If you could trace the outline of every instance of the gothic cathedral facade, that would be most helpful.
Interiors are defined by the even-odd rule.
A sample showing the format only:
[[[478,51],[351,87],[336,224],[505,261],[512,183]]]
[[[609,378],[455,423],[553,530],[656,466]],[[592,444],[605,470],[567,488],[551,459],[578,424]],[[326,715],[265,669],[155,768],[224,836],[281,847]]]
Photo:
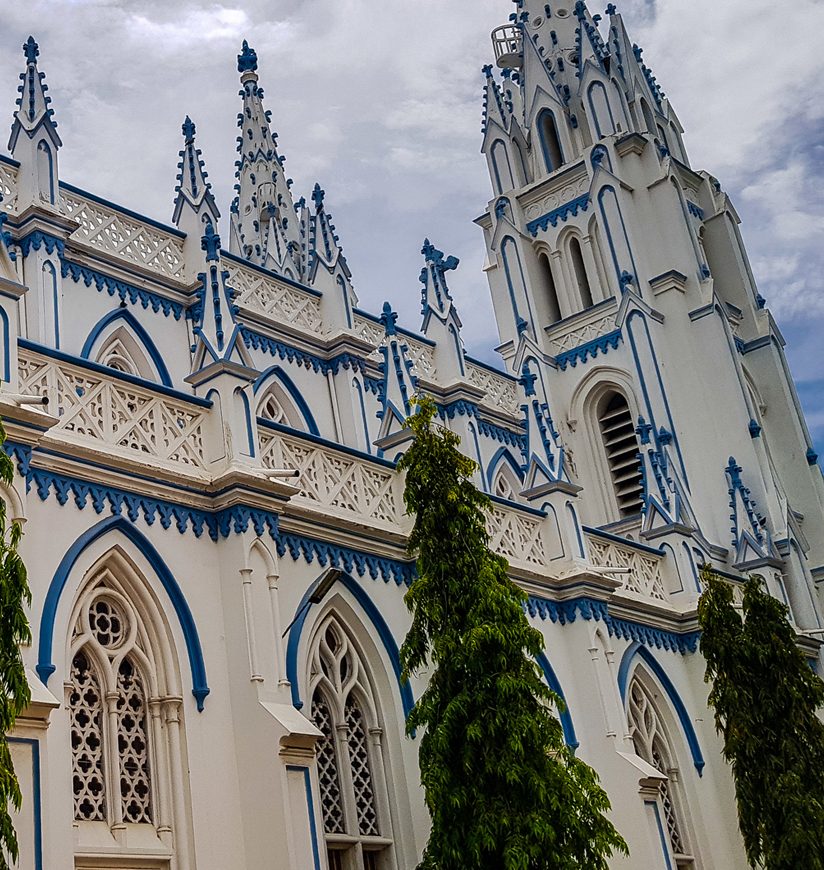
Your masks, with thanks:
[[[27,39],[8,156],[0,156],[0,407],[17,476],[2,492],[10,517],[26,524],[22,550],[32,584],[32,645],[24,650],[33,699],[10,739],[25,798],[18,820],[23,870],[412,870],[426,841],[428,820],[419,783],[416,740],[403,732],[424,677],[401,682],[398,651],[409,623],[403,595],[414,575],[396,460],[410,442],[404,424],[414,393],[425,391],[478,466],[477,485],[492,496],[489,535],[528,597],[528,617],[546,640],[538,667],[567,705],[561,716],[565,739],[600,775],[632,857],[613,861],[624,870],[735,870],[747,867],[737,830],[733,787],[707,705],[696,613],[701,566],[709,562],[739,593],[744,576],[756,571],[788,606],[811,664],[818,667],[824,572],[824,490],[822,474],[786,363],[781,334],[753,280],[733,204],[713,175],[691,168],[677,117],[611,4],[604,19],[572,0],[518,0],[510,23],[492,33],[495,63],[484,70],[483,138],[493,195],[477,223],[486,240],[488,277],[500,339],[500,369],[467,356],[448,280],[458,263],[427,240],[422,251],[420,331],[406,329],[388,303],[378,315],[361,309],[322,188],[295,200],[264,105],[256,52],[245,43],[239,56],[240,105],[235,199],[221,218],[191,119],[184,121],[172,223],[162,224],[60,179],[58,133],[34,38]]]

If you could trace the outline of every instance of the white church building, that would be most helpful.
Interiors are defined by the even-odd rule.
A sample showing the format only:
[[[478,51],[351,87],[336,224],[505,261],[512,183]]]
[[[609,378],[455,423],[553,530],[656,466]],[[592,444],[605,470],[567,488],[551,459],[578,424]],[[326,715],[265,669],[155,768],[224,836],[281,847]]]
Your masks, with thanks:
[[[824,572],[824,485],[775,322],[754,282],[732,202],[712,174],[691,167],[677,117],[612,4],[602,19],[574,0],[517,0],[508,24],[496,30],[483,82],[483,141],[491,182],[490,201],[476,222],[486,241],[486,271],[499,332],[500,370],[467,356],[448,280],[458,261],[427,241],[422,249],[422,323],[402,325],[388,302],[378,314],[361,309],[322,188],[296,199],[263,100],[266,65],[245,42],[237,61],[240,83],[235,199],[221,216],[191,119],[183,124],[174,211],[167,225],[61,179],[61,142],[34,38],[26,41],[8,156],[0,156],[0,410],[17,473],[4,493],[10,516],[25,524],[22,551],[32,585],[32,645],[24,651],[34,699],[10,739],[25,801],[17,820],[23,870],[407,870],[415,867],[429,833],[413,738],[404,736],[404,717],[421,693],[425,676],[401,682],[398,651],[410,621],[402,598],[414,575],[396,460],[410,442],[403,423],[415,392],[427,392],[478,467],[477,485],[491,495],[490,545],[509,560],[512,579],[528,593],[528,618],[546,639],[538,666],[567,706],[561,717],[566,741],[599,773],[631,855],[613,860],[615,870],[736,870],[747,866],[737,828],[733,785],[707,705],[696,613],[700,566],[708,562],[737,589],[756,571],[790,610],[811,665],[818,666]],[[11,110],[14,83],[2,85]]]

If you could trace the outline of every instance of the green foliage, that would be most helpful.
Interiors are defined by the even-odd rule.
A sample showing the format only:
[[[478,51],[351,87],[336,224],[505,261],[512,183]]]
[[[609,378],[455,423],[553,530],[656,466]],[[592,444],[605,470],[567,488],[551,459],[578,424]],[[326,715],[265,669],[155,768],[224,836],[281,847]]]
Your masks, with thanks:
[[[604,814],[611,806],[594,770],[576,758],[564,742],[561,724],[553,712],[563,701],[542,682],[534,657],[544,650],[542,635],[528,624],[524,609],[525,595],[508,578],[508,562],[489,550],[485,519],[491,501],[471,483],[477,465],[458,451],[459,436],[433,424],[435,405],[428,399],[418,399],[418,413],[406,421],[416,439],[398,466],[407,473],[404,497],[407,510],[416,517],[409,550],[417,553],[417,576],[405,598],[413,621],[400,653],[405,677],[426,669],[429,684],[408,717],[407,732],[423,729],[420,744],[421,779],[433,825],[419,870],[600,870],[614,851],[626,852],[626,845]]]
[[[824,725],[816,714],[824,702],[824,685],[799,650],[786,606],[767,593],[760,577],[751,577],[745,585],[742,614],[733,605],[732,587],[705,568],[702,574],[706,589],[699,602],[698,615],[703,632],[700,647],[707,664],[705,680],[713,685],[708,699],[715,712],[716,727],[724,740],[723,754],[733,770],[740,827],[750,864],[770,870],[824,870]]]
[[[6,734],[13,728],[16,718],[30,703],[30,692],[19,646],[31,643],[31,633],[24,607],[31,603],[31,594],[28,586],[26,569],[17,551],[22,532],[19,523],[7,524],[5,501],[0,497],[0,870],[9,870],[9,860],[16,863],[19,851],[17,838],[9,809],[9,803],[16,811],[21,808],[22,797],[12,761]],[[0,448],[0,481],[10,485],[14,475],[12,459]],[[0,446],[6,440],[5,432],[0,422]]]

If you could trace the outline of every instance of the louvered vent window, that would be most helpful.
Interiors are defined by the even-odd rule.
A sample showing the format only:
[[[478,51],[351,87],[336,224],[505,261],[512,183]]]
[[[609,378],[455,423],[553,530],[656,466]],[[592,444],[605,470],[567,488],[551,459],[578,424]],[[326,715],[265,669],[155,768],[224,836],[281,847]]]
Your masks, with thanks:
[[[611,476],[621,518],[633,516],[639,513],[642,507],[643,485],[638,455],[639,449],[632,417],[626,398],[620,392],[610,392],[602,401],[600,406],[599,423]]]

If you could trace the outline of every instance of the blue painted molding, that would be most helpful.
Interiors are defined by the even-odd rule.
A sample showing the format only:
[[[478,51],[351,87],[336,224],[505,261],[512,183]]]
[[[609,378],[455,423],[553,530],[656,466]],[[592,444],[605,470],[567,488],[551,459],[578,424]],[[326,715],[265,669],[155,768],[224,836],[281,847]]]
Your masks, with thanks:
[[[705,764],[696,733],[686,708],[677,690],[661,665],[648,649],[637,642],[627,648],[620,664],[618,674],[618,685],[622,701],[626,703],[626,695],[634,661],[636,657],[642,660],[658,681],[668,697],[680,722],[697,771],[701,776]]]
[[[110,296],[135,305],[140,304],[143,309],[150,309],[156,313],[161,313],[165,316],[172,316],[179,321],[184,314],[184,305],[153,292],[111,277],[88,267],[73,262],[61,256],[61,275],[65,278],[70,277],[76,282],[82,282],[89,288],[93,283],[98,292],[105,292]]]
[[[304,781],[309,821],[309,825],[310,839],[312,847],[313,865],[313,870],[321,870],[320,855],[318,840],[317,827],[315,817],[314,803],[311,786],[311,781],[309,768],[305,766],[291,765],[286,765],[286,771],[302,773]]]
[[[457,416],[477,419],[480,434],[507,445],[517,447],[522,451],[526,449],[526,434],[514,432],[484,419],[480,416],[478,405],[464,400],[457,400],[446,405],[438,404],[436,408],[441,419],[447,418],[451,420]],[[523,429],[523,422],[519,421],[516,425]]]
[[[688,200],[686,200],[689,213],[699,219],[703,221],[705,215],[704,210],[692,202]]]
[[[279,530],[276,539],[277,551],[281,558],[288,552],[294,562],[303,557],[310,565],[316,560],[321,567],[332,566],[337,567],[350,574],[355,572],[361,576],[368,574],[375,581],[380,577],[386,583],[393,581],[399,587],[410,587],[415,574],[415,562],[405,562],[389,558],[367,554],[339,545],[306,537],[295,533]]]
[[[42,802],[40,748],[40,741],[36,739],[10,736],[6,738],[9,744],[17,744],[30,746],[32,758],[32,801],[34,836],[34,864],[35,870],[43,870],[42,825]]]
[[[564,706],[558,709],[558,717],[561,723],[565,741],[568,747],[573,750],[577,749],[580,744],[577,738],[568,704],[560,683],[545,653],[541,652],[536,658],[538,664],[550,689],[561,699]]]
[[[117,532],[125,536],[142,554],[148,561],[166,592],[176,614],[185,639],[192,677],[192,693],[196,700],[199,712],[203,710],[205,699],[209,692],[200,641],[195,623],[183,593],[171,572],[153,545],[133,524],[122,517],[117,516],[107,518],[84,532],[67,551],[57,568],[46,595],[40,624],[37,672],[45,686],[56,668],[52,660],[53,639],[56,616],[60,599],[74,565],[85,550],[99,539],[112,532]]]
[[[57,250],[59,259],[63,259],[65,248],[65,240],[39,230],[36,230],[20,238],[18,242],[23,257],[28,257],[32,250],[39,251],[41,247],[45,247],[47,253],[52,254]]]
[[[4,308],[0,306],[0,326],[2,329],[3,355],[2,362],[3,367],[2,374],[2,380],[9,384],[11,379],[10,374],[10,332],[8,316]]]
[[[122,321],[128,325],[154,365],[161,383],[166,387],[173,388],[173,384],[163,359],[156,346],[143,326],[128,310],[119,308],[104,315],[91,330],[84,344],[80,354],[83,359],[89,360],[95,344],[101,333],[110,325],[118,321]]]
[[[508,448],[504,446],[499,448],[493,456],[487,467],[486,478],[491,489],[493,478],[501,462],[507,463],[516,476],[519,481],[523,482],[524,471],[520,463],[517,462]]]
[[[562,625],[573,624],[579,617],[587,621],[593,620],[603,622],[611,636],[635,642],[651,648],[660,649],[685,655],[696,653],[698,646],[699,632],[679,633],[645,625],[637,622],[610,616],[608,603],[583,597],[561,601],[554,601],[530,595],[525,606],[529,616]]]
[[[590,204],[590,195],[587,193],[570,201],[534,220],[527,223],[526,230],[535,238],[539,230],[546,231],[550,225],[555,228],[559,222],[565,222],[570,216],[577,216],[579,211],[587,212]]]
[[[380,612],[362,586],[347,572],[342,575],[338,581],[355,599],[365,615],[377,631],[380,640],[391,663],[396,678],[405,718],[409,715],[415,703],[410,684],[402,679],[402,672],[398,647],[390,630]],[[289,631],[286,656],[286,671],[291,687],[293,705],[300,710],[305,702],[301,697],[301,689],[297,666],[297,661],[301,638],[307,617],[313,605],[310,599],[320,579],[319,577],[306,591],[296,610],[296,618]]]
[[[318,373],[325,374],[330,371],[335,375],[342,369],[357,372],[365,372],[366,360],[349,353],[341,354],[328,360],[286,344],[278,340],[255,331],[244,325],[240,325],[239,329],[241,337],[246,347],[261,350],[288,362],[297,364]]]
[[[564,371],[570,366],[574,369],[579,362],[583,364],[591,358],[595,358],[600,353],[605,355],[610,349],[617,349],[622,340],[622,334],[620,328],[558,355],[555,360],[559,368]]]
[[[672,863],[670,857],[670,851],[665,834],[660,812],[659,803],[655,800],[645,800],[644,805],[652,809],[655,820],[664,863],[664,870],[673,870]]]
[[[320,432],[310,408],[303,396],[287,373],[278,364],[270,367],[260,374],[253,385],[253,392],[256,396],[261,389],[273,381],[279,383],[285,390],[296,406],[303,419],[307,429],[312,435],[319,436]]]

